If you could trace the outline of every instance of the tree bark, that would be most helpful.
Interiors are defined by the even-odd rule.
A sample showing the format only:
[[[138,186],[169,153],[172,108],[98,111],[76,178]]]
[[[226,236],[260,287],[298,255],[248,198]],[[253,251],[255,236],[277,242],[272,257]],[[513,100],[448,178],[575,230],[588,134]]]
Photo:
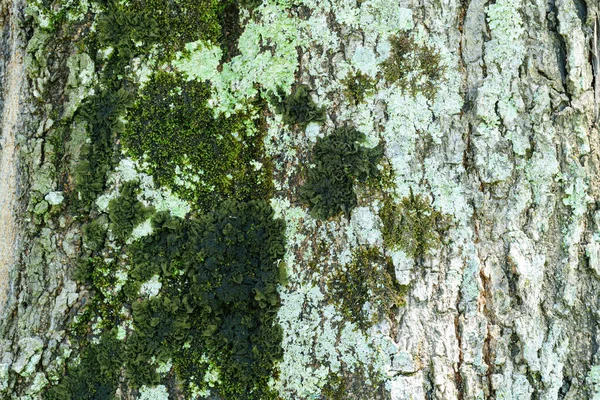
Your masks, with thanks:
[[[431,399],[600,399],[599,317],[600,299],[600,140],[598,128],[600,97],[600,7],[596,0],[423,0],[405,1],[367,0],[355,2],[300,2],[289,11],[291,20],[303,26],[296,34],[307,39],[299,46],[295,82],[311,85],[314,101],[327,107],[328,120],[319,128],[287,129],[280,120],[270,119],[268,154],[275,158],[276,211],[288,222],[288,285],[281,288],[284,357],[278,389],[284,398],[325,398],[326,375],[316,378],[319,366],[334,362],[351,365],[343,351],[339,331],[329,350],[320,349],[327,325],[341,330],[343,320],[328,316],[329,302],[310,290],[328,291],[323,282],[345,263],[352,249],[366,245],[382,246],[381,198],[359,191],[359,206],[349,217],[325,222],[314,220],[297,200],[298,170],[305,164],[315,139],[349,122],[366,131],[368,140],[385,143],[385,157],[394,176],[388,194],[402,200],[411,190],[431,200],[432,207],[453,220],[440,245],[420,261],[400,250],[384,250],[393,259],[397,282],[408,287],[404,304],[388,322],[375,326],[369,335],[390,337],[393,350],[385,360],[387,393],[347,390],[354,398]],[[39,20],[25,14],[25,1],[7,0],[0,4],[0,111],[2,127],[0,161],[0,394],[11,399],[38,398],[44,389],[61,378],[73,354],[67,328],[90,295],[84,286],[76,284],[71,275],[81,249],[81,222],[55,202],[54,194],[69,190],[73,183],[65,165],[78,156],[74,135],[63,137],[55,124],[78,88],[69,85],[68,58],[79,51],[70,38],[84,33],[59,27],[52,31],[41,29]],[[433,97],[409,94],[383,79],[364,104],[355,106],[344,97],[342,80],[347,69],[377,74],[390,49],[385,43],[393,33],[408,28],[394,25],[405,17],[384,18],[401,10],[409,14],[415,41],[440,53],[444,71]],[[318,313],[292,311],[296,304],[322,307]],[[304,343],[298,333],[302,324],[316,328]],[[309,361],[294,359],[291,349],[304,348]],[[300,385],[291,383],[298,371],[306,374]],[[300,393],[300,386],[314,387],[313,393]],[[295,362],[304,363],[302,368],[286,371]],[[67,149],[63,154],[57,147],[62,139]]]

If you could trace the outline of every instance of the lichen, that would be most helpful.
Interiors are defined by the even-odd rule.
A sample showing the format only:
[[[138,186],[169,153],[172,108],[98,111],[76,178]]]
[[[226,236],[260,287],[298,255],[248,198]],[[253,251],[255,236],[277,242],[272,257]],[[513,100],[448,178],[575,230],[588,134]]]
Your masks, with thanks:
[[[137,400],[163,400],[168,398],[168,394],[167,389],[164,385],[159,385],[155,387],[147,387],[145,386],[140,389],[140,395]]]
[[[298,85],[293,88],[291,93],[288,96],[284,91],[280,90],[276,94],[271,94],[271,101],[275,106],[275,111],[283,116],[283,122],[290,125],[297,125],[304,129],[310,122],[324,122],[326,117],[325,109],[316,105],[310,96],[308,85]]]
[[[345,126],[338,129],[326,137],[317,139],[313,152],[314,167],[308,168],[306,182],[300,189],[299,193],[301,200],[308,204],[314,217],[322,219],[327,219],[343,213],[348,215],[357,204],[357,200],[353,185],[357,183],[364,183],[370,178],[375,178],[378,174],[377,164],[382,156],[382,148],[378,146],[373,148],[366,148],[360,144],[365,138],[364,134],[349,126]]]
[[[307,43],[301,34],[303,23],[289,17],[282,7],[274,3],[266,2],[254,10],[252,19],[247,22],[238,42],[239,54],[226,63],[221,64],[221,71],[217,74],[213,67],[204,66],[200,69],[194,67],[199,60],[213,60],[219,50],[205,43],[190,47],[188,59],[180,59],[173,65],[191,73],[189,79],[211,80],[214,93],[212,102],[216,111],[227,116],[247,109],[247,101],[255,97],[261,88],[266,93],[281,90],[287,93],[295,80],[294,75],[298,65],[296,47]],[[256,43],[264,43],[261,49]],[[214,60],[209,65],[214,66]]]
[[[592,400],[600,400],[600,366],[595,365],[591,367],[588,373],[586,382],[589,385],[590,393],[592,396]]]

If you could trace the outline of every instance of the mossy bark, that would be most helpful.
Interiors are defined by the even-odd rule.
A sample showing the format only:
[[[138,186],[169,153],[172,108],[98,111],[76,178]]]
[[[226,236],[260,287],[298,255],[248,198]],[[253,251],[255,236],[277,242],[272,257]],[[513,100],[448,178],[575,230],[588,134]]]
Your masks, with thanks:
[[[385,159],[395,174],[386,193],[399,201],[413,191],[430,199],[432,208],[453,219],[435,247],[418,259],[389,249],[404,302],[386,330],[396,349],[390,363],[387,389],[365,384],[366,398],[429,399],[587,399],[600,395],[600,314],[600,141],[599,137],[600,71],[600,10],[596,1],[457,0],[403,1],[391,6],[412,11],[413,24],[429,53],[439,48],[444,69],[430,72],[440,80],[423,97],[418,84],[402,94],[403,86],[385,80],[382,64],[368,65],[361,55],[376,53],[385,39],[374,40],[350,17],[342,24],[340,10],[308,1],[288,13],[301,22],[321,12],[330,40],[328,50],[313,44],[299,46],[296,84],[310,84],[317,105],[327,104],[327,118],[319,134],[352,122],[385,145]],[[0,178],[14,183],[0,186],[1,232],[10,232],[0,255],[0,312],[0,397],[12,399],[38,398],[44,389],[61,380],[76,348],[68,330],[92,294],[73,280],[76,263],[87,249],[82,245],[83,225],[70,206],[75,200],[75,169],[89,135],[85,122],[72,121],[72,99],[87,96],[91,82],[68,78],[73,68],[85,69],[88,58],[68,59],[79,52],[72,39],[86,33],[87,25],[55,25],[54,30],[42,29],[38,18],[25,13],[25,0],[0,0],[0,110],[2,129],[0,160],[10,160],[15,173]],[[357,213],[378,210],[380,198],[357,189],[357,212],[323,222],[287,214],[288,220],[296,219],[293,248],[295,256],[283,304],[305,288],[293,272],[315,271],[313,284],[325,288],[323,275],[334,276],[348,246],[386,246]],[[277,158],[273,170],[277,196],[301,208],[296,192],[303,183],[299,171],[310,155],[311,127],[299,126],[268,131],[273,142],[283,143],[290,138],[294,153],[280,143],[268,152]],[[360,368],[354,374],[343,369],[314,385],[329,393],[340,393],[336,381],[350,387],[361,381]],[[361,74],[375,82],[360,98],[348,99],[344,78]],[[390,5],[388,1],[362,1],[352,5],[361,16]],[[234,23],[227,31],[225,63],[239,54],[230,33],[241,28]],[[308,398],[297,389],[283,380],[282,397]],[[344,75],[337,68],[344,62],[352,62],[352,73]],[[172,397],[184,397],[175,384],[169,390]],[[374,23],[371,28],[380,32],[394,29]],[[375,211],[373,231],[383,228]],[[294,329],[282,322],[284,339]],[[123,399],[135,392],[117,391]],[[297,317],[302,324],[310,310]],[[355,235],[343,236],[354,226]]]

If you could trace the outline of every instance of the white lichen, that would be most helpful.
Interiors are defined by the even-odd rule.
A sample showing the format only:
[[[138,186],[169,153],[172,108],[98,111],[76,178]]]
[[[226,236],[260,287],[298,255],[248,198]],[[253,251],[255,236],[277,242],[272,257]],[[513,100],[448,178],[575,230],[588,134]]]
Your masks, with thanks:
[[[153,297],[157,296],[162,286],[159,275],[154,275],[147,281],[142,284],[140,288],[140,295],[148,296],[149,297]]]
[[[155,387],[149,387],[144,385],[140,389],[140,394],[137,400],[167,400],[169,397],[167,389],[164,385],[159,385]]]

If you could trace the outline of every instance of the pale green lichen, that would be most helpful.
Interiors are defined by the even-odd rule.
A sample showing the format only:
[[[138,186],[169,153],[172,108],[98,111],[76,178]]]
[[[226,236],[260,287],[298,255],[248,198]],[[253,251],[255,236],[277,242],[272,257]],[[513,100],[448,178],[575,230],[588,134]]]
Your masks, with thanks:
[[[351,222],[348,230],[352,229],[352,232],[346,232],[347,235],[355,235],[358,243],[371,246],[378,246],[383,243],[383,239],[381,231],[381,220],[378,215],[379,208],[377,203],[375,203],[375,209],[368,207],[358,207],[353,210],[351,214]]]
[[[128,241],[128,243],[132,242],[138,239],[149,235],[152,234],[153,230],[151,222],[151,219],[146,219],[145,221],[135,226]]]
[[[476,150],[475,163],[480,168],[482,180],[489,183],[504,181],[512,174],[513,164],[506,152],[501,150],[506,149],[505,141],[500,130],[501,122],[509,131],[507,136],[513,143],[513,147],[519,155],[529,148],[522,136],[528,134],[513,124],[517,112],[521,112],[524,106],[519,94],[511,83],[518,75],[518,69],[524,59],[524,30],[522,18],[518,11],[521,4],[521,0],[501,0],[487,7],[487,20],[491,33],[492,39],[485,44],[485,60],[488,74],[477,94],[477,116],[481,122],[477,125],[477,135],[473,141]]]
[[[92,87],[96,80],[95,70],[95,66],[93,61],[89,55],[85,53],[76,53],[69,57],[67,61],[67,66],[69,69],[69,74],[66,87],[66,93],[69,99],[63,114],[63,118],[69,118],[73,116],[75,112],[81,105],[83,100],[88,96],[94,94],[94,90]]]
[[[157,212],[164,211],[169,211],[171,215],[183,218],[191,209],[190,205],[185,201],[181,199],[173,193],[167,188],[156,188],[152,177],[140,171],[147,169],[144,165],[138,167],[138,163],[128,158],[123,158],[115,170],[115,173],[109,179],[109,183],[115,182],[120,180],[124,182],[130,181],[138,179],[140,184],[141,192],[137,198],[149,206],[153,206]]]
[[[169,398],[169,395],[167,389],[164,385],[159,385],[155,387],[151,387],[143,386],[140,390],[140,395],[137,400],[165,400]]]
[[[373,78],[376,77],[380,70],[379,63],[385,59],[382,57],[377,57],[377,56],[372,48],[363,46],[358,46],[351,59],[353,65],[359,70],[364,73]]]
[[[51,205],[58,205],[62,203],[64,199],[64,196],[62,191],[52,191],[45,196],[45,200]]]
[[[162,287],[162,283],[160,282],[160,278],[158,275],[154,275],[151,279],[147,281],[142,284],[139,291],[140,295],[146,296],[151,298],[157,296],[159,292]]]
[[[117,340],[121,340],[125,339],[126,335],[127,332],[125,328],[121,326],[119,326],[117,327],[116,338]]]
[[[333,305],[324,303],[324,295],[318,287],[308,285],[299,287],[292,291],[282,291],[282,306],[277,317],[284,330],[284,337],[283,341],[284,357],[280,364],[280,377],[273,385],[284,399],[309,398],[318,399],[322,389],[327,382],[331,373],[337,373],[343,365],[346,370],[351,372],[360,365],[369,365],[374,371],[372,379],[380,379],[386,376],[386,366],[390,361],[390,352],[394,350],[391,339],[381,335],[366,336],[352,323],[343,320]]]
[[[173,365],[172,359],[170,359],[165,362],[160,362],[157,367],[156,370],[157,373],[164,375],[170,372],[171,369]]]
[[[571,208],[573,215],[580,218],[587,210],[587,205],[595,200],[587,193],[588,189],[587,176],[585,169],[576,163],[571,163],[569,167],[569,174],[557,173],[555,180],[563,184],[565,196],[562,200],[563,204]]]
[[[40,28],[49,30],[53,28],[52,17],[51,11],[45,7],[43,0],[33,0],[35,1],[30,1],[24,11],[26,15],[33,17],[35,22]]]
[[[587,376],[587,383],[589,386],[590,393],[592,396],[591,400],[600,400],[600,366],[596,365],[592,366]]]
[[[227,116],[246,108],[245,101],[258,95],[257,83],[266,92],[277,92],[278,88],[288,92],[295,80],[295,75],[298,65],[297,46],[306,45],[306,40],[302,32],[304,22],[289,17],[282,6],[266,2],[253,11],[253,18],[247,22],[238,42],[239,54],[226,63],[221,64],[221,72],[216,71],[218,57],[220,58],[221,51],[218,47],[198,42],[190,43],[186,47],[189,53],[186,58],[181,56],[172,64],[180,70],[187,73],[189,79],[210,80],[213,86],[214,92],[212,104],[218,113],[223,113]],[[262,43],[262,48],[256,45]]]
[[[184,73],[191,79],[202,80],[211,80],[218,79],[218,67],[223,54],[221,48],[217,46],[211,46],[206,44],[201,41],[186,43],[185,48],[187,52],[187,58],[180,51],[176,56],[177,58],[171,63],[175,68]]]

